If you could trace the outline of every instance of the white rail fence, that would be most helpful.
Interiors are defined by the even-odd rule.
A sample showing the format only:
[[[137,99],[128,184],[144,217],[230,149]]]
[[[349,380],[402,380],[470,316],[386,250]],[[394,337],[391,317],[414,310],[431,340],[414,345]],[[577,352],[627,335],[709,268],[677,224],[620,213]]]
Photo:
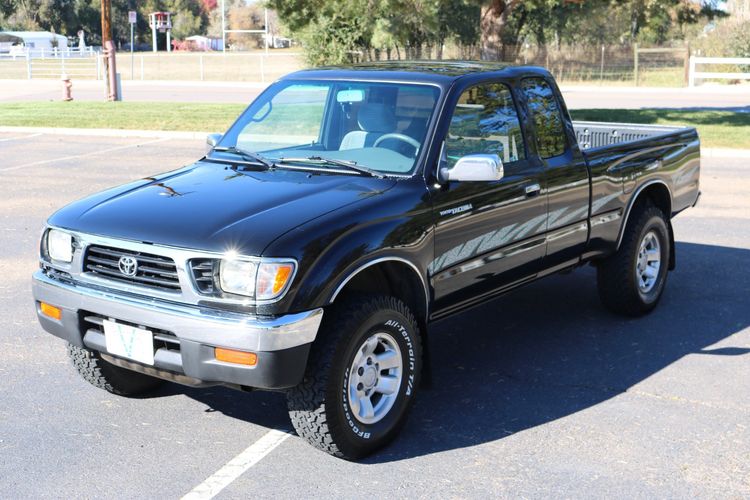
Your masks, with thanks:
[[[27,58],[27,78],[59,78],[63,75],[67,75],[71,79],[81,78],[90,79],[90,78],[101,79],[103,70],[101,57],[94,55],[90,57],[69,58],[61,57],[56,59],[50,58]]]
[[[52,59],[63,57],[67,58],[86,57],[91,57],[100,51],[101,47],[88,46],[84,48],[68,47],[60,48],[56,47],[50,48],[33,48],[21,46],[12,46],[8,52],[0,52],[0,59],[10,59],[15,60],[29,58],[41,58],[39,59],[54,58]]]
[[[0,78],[60,78],[63,74],[73,78],[101,79],[102,68],[99,47],[73,48],[54,48],[50,49],[19,47],[13,47],[10,52],[0,53]]]
[[[296,52],[274,51],[267,54],[263,52],[211,53],[194,52],[166,53],[153,53],[137,52],[132,55],[128,51],[117,52],[117,70],[121,75],[123,80],[178,80],[195,81],[214,80],[266,82],[272,81],[281,76],[305,67],[301,54]],[[93,51],[69,56],[66,51],[43,57],[28,53],[18,56],[0,55],[0,78],[31,79],[42,79],[59,78],[64,74],[73,79],[104,79],[104,65],[100,53]]]
[[[746,65],[750,68],[750,58],[735,58],[713,57],[701,57],[691,56],[690,60],[689,77],[689,87],[696,87],[696,80],[707,79],[750,80],[750,72],[736,72],[738,66]],[[717,71],[697,71],[697,65],[717,65],[732,66],[734,70],[725,72]]]

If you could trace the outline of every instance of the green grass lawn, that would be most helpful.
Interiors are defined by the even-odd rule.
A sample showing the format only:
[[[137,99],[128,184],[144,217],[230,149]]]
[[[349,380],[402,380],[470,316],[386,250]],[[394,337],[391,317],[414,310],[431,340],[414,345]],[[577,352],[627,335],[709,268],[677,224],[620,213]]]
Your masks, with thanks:
[[[224,132],[246,107],[241,104],[171,103],[120,102],[114,103],[74,101],[70,102],[34,102],[0,103],[0,126],[22,126],[158,130]]]
[[[573,73],[563,73],[555,74],[559,86],[574,85],[604,85],[609,87],[614,86],[631,86],[635,85],[633,70],[615,71],[605,71],[602,75],[595,69],[577,71]],[[684,68],[665,68],[663,69],[647,69],[639,71],[639,86],[646,87],[681,87],[686,86]]]
[[[642,109],[636,110],[610,109],[571,110],[573,120],[620,122],[663,125],[685,125],[697,127],[703,147],[746,149],[750,149],[750,113],[741,113],[729,111],[693,111],[662,109]]]
[[[40,102],[0,103],[0,126],[26,126],[162,130],[224,132],[246,106],[239,104],[176,103],[145,103],[133,102],[105,103],[72,101],[68,103],[62,102]],[[750,149],[750,113],[739,113],[727,111],[691,111],[660,109],[628,110],[592,109],[588,110],[575,110],[571,112],[574,120],[604,121],[674,125],[688,125],[697,127],[704,147],[714,147]],[[310,113],[300,113],[297,127],[304,127],[302,116]]]

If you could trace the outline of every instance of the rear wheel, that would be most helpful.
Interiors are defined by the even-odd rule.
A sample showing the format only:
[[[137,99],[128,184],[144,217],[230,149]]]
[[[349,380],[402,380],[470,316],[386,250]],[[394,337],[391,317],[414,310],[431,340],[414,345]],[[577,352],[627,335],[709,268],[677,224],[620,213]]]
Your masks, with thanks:
[[[625,231],[619,250],[598,265],[597,281],[600,298],[605,306],[613,312],[633,316],[646,314],[655,308],[662,295],[666,282],[670,257],[668,221],[664,213],[649,201],[635,207]]]
[[[335,456],[352,460],[368,455],[392,440],[403,425],[418,386],[421,367],[421,346],[416,319],[404,303],[392,297],[380,296],[365,296],[346,300],[327,311],[318,339],[311,352],[304,380],[300,385],[288,391],[287,398],[290,417],[297,433],[315,447]]]
[[[68,354],[74,367],[82,378],[96,387],[121,396],[140,396],[152,391],[163,384],[163,380],[116,366],[104,360],[98,352],[68,344]]]

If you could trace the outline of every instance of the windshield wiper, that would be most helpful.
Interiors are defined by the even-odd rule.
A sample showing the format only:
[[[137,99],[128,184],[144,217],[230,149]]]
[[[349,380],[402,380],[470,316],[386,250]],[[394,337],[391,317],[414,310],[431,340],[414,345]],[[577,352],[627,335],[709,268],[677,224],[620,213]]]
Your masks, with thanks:
[[[213,148],[214,151],[227,152],[241,156],[245,160],[254,162],[262,165],[267,169],[271,169],[276,166],[274,162],[260,154],[232,146],[233,147],[219,147]]]
[[[337,159],[318,156],[310,156],[297,158],[291,157],[282,157],[277,160],[278,163],[314,163],[319,164],[340,166],[367,176],[379,178],[383,178],[383,175],[367,167],[361,166],[354,161]]]

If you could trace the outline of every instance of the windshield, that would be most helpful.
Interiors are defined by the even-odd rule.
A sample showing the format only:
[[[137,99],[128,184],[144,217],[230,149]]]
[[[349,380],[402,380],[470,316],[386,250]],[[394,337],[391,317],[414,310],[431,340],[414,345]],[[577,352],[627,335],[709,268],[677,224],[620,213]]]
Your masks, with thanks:
[[[307,164],[314,160],[317,166],[345,162],[386,175],[393,174],[410,174],[414,169],[417,157],[423,146],[429,122],[439,95],[437,86],[355,81],[296,81],[281,81],[270,87],[250,105],[217,145],[217,150],[236,148],[259,155],[275,162]]]

